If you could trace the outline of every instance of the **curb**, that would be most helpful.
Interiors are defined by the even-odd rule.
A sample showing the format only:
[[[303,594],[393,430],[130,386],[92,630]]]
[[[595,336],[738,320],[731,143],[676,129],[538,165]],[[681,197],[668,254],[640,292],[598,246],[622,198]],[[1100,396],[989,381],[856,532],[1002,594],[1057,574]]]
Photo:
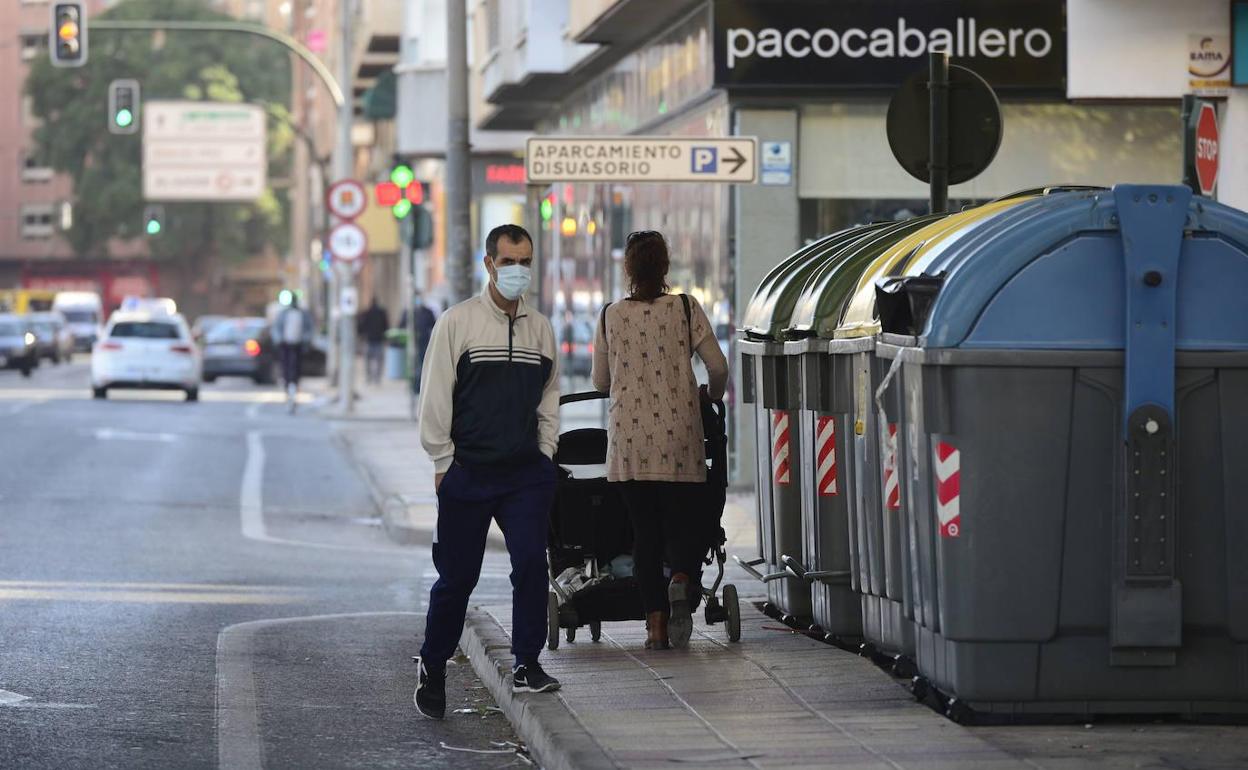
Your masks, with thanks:
[[[541,768],[545,770],[618,770],[619,766],[593,738],[558,694],[514,694],[509,681],[512,659],[510,652],[510,638],[493,617],[478,608],[471,608],[468,613],[459,645],[472,664],[474,669]]]

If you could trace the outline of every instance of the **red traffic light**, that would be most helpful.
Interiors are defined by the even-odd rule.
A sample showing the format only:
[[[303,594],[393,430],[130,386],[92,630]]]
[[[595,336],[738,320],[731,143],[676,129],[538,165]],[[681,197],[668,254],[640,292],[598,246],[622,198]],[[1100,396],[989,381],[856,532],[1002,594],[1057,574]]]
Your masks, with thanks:
[[[391,207],[398,203],[403,197],[403,192],[398,185],[388,181],[376,184],[374,190],[375,197],[379,206]]]
[[[423,183],[419,181],[414,181],[406,187],[404,195],[408,201],[414,205],[423,205],[425,197]]]

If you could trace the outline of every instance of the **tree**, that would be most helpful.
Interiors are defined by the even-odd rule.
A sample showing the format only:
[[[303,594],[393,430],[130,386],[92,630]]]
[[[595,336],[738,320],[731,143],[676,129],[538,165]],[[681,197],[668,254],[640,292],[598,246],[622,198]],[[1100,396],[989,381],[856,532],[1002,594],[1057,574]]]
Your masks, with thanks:
[[[289,177],[293,133],[289,124],[290,72],[287,52],[272,43],[247,34],[208,32],[150,32],[91,29],[89,63],[82,68],[57,69],[45,58],[35,61],[25,87],[41,124],[33,135],[40,155],[49,165],[73,178],[75,194],[74,227],[65,234],[79,256],[107,257],[109,241],[136,237],[142,233],[141,135],[114,135],[107,131],[108,84],[119,77],[139,79],[144,103],[161,98],[260,103],[270,114],[268,135],[269,179]],[[239,259],[262,251],[267,244],[283,253],[288,246],[287,201],[268,188],[256,203],[165,203],[165,226],[160,236],[146,241],[153,258],[181,261],[183,270],[201,270],[219,258]],[[227,21],[231,18],[207,9],[200,0],[125,0],[97,17],[101,19]]]

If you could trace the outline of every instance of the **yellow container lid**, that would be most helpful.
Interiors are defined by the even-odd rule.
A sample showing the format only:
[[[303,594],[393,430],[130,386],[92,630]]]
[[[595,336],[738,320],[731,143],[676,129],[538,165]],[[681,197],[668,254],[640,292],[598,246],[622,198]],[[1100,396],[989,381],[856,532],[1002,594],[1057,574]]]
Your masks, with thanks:
[[[834,334],[835,338],[850,338],[871,336],[879,332],[880,326],[876,310],[875,283],[882,277],[921,272],[934,258],[980,223],[1007,209],[1029,200],[1035,196],[1020,196],[992,202],[940,219],[899,241],[870,264],[862,274],[852,293],[841,324]]]

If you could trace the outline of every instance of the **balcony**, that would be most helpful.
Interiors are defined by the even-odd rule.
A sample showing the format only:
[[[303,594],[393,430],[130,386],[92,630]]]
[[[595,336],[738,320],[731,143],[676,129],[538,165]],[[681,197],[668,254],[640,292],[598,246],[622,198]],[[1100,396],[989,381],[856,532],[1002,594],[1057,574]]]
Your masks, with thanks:
[[[704,0],[569,0],[571,11],[568,26],[568,35],[577,42],[612,46],[618,48],[631,48],[654,36],[694,9],[705,4]]]

